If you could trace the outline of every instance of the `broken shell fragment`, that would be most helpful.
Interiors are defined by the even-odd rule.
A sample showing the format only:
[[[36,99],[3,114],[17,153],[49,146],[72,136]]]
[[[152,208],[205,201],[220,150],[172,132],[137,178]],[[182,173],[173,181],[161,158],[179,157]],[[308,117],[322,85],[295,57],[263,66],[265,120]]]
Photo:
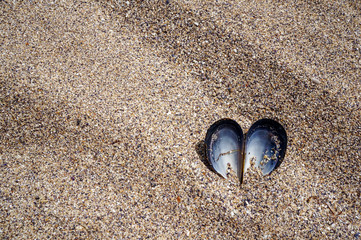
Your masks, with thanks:
[[[242,167],[243,157],[243,139],[244,139],[242,130],[238,123],[233,120],[229,119],[221,119],[213,124],[208,130],[206,136],[205,142],[206,146],[206,152],[207,158],[213,169],[219,174],[225,178],[227,177],[227,172],[229,165],[237,174],[240,179]]]
[[[282,126],[277,122],[273,120],[269,119],[261,119],[253,124],[247,133],[246,137],[245,146],[245,151],[244,174],[250,165],[251,161],[254,161],[256,167],[259,167],[263,175],[267,175],[269,174],[280,165],[285,155],[287,144],[287,137],[286,132]]]

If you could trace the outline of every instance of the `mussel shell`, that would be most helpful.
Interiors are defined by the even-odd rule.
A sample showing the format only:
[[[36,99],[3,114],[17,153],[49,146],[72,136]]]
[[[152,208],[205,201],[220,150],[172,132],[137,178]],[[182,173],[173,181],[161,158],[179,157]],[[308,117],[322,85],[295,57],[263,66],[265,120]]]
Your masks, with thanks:
[[[242,174],[243,152],[243,144],[244,138],[242,130],[238,123],[233,120],[229,119],[221,119],[213,124],[208,130],[206,136],[205,140],[206,148],[206,152],[207,158],[213,169],[219,174],[225,178],[227,177],[228,163],[235,170],[239,178]]]
[[[255,161],[255,166],[260,168],[264,176],[265,175],[269,174],[280,165],[284,157],[286,152],[287,142],[287,137],[286,132],[282,126],[282,125],[275,121],[270,119],[261,119],[254,123],[249,130],[246,135],[245,150],[245,154],[244,173],[250,165],[251,161]]]

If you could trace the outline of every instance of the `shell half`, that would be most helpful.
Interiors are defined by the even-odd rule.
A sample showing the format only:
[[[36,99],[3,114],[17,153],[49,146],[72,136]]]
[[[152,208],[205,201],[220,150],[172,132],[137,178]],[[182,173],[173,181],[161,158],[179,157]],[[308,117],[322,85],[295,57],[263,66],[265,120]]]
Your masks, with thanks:
[[[207,158],[213,169],[219,174],[225,178],[227,177],[227,171],[230,166],[237,174],[240,179],[242,174],[243,152],[243,144],[244,138],[242,130],[238,123],[233,120],[229,119],[221,119],[213,124],[208,130],[205,141],[206,147],[206,152]]]
[[[256,167],[259,167],[264,176],[269,174],[280,165],[285,155],[287,144],[287,137],[286,132],[282,126],[277,122],[273,120],[269,119],[261,119],[253,124],[247,133],[246,138],[245,145],[244,173],[250,165],[253,160]]]

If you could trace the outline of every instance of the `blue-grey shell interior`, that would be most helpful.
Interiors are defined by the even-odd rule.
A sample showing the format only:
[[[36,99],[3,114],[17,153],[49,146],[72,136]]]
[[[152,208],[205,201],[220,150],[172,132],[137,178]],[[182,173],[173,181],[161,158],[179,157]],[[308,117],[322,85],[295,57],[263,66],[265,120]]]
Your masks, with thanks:
[[[207,157],[214,170],[225,178],[227,177],[227,172],[228,164],[237,172],[238,178],[242,173],[239,171],[242,169],[243,155],[243,133],[241,128],[238,123],[233,120],[229,119],[222,119],[213,124],[208,130],[205,141],[207,149]]]
[[[244,173],[250,165],[251,161],[255,161],[255,166],[260,168],[264,176],[265,175],[269,174],[280,165],[285,155],[287,144],[287,137],[286,132],[282,126],[277,122],[273,120],[269,119],[261,119],[253,124],[249,130],[246,137],[245,150],[245,154]]]

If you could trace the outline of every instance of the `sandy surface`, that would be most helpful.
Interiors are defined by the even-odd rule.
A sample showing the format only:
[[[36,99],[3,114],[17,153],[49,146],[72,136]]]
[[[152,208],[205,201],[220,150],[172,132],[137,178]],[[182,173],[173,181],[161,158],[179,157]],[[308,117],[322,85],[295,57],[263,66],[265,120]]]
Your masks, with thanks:
[[[52,238],[75,239],[144,239],[285,239],[361,239],[361,219],[360,150],[361,5],[356,1],[221,1],[175,0],[141,3],[130,1],[18,1],[2,0],[0,7],[0,239],[39,239]],[[289,140],[286,156],[281,166],[268,177],[260,177],[249,173],[241,187],[236,178],[223,179],[206,166],[202,152],[202,143],[209,125],[223,117],[235,119],[245,132],[254,121],[266,117],[276,119],[286,128]]]

